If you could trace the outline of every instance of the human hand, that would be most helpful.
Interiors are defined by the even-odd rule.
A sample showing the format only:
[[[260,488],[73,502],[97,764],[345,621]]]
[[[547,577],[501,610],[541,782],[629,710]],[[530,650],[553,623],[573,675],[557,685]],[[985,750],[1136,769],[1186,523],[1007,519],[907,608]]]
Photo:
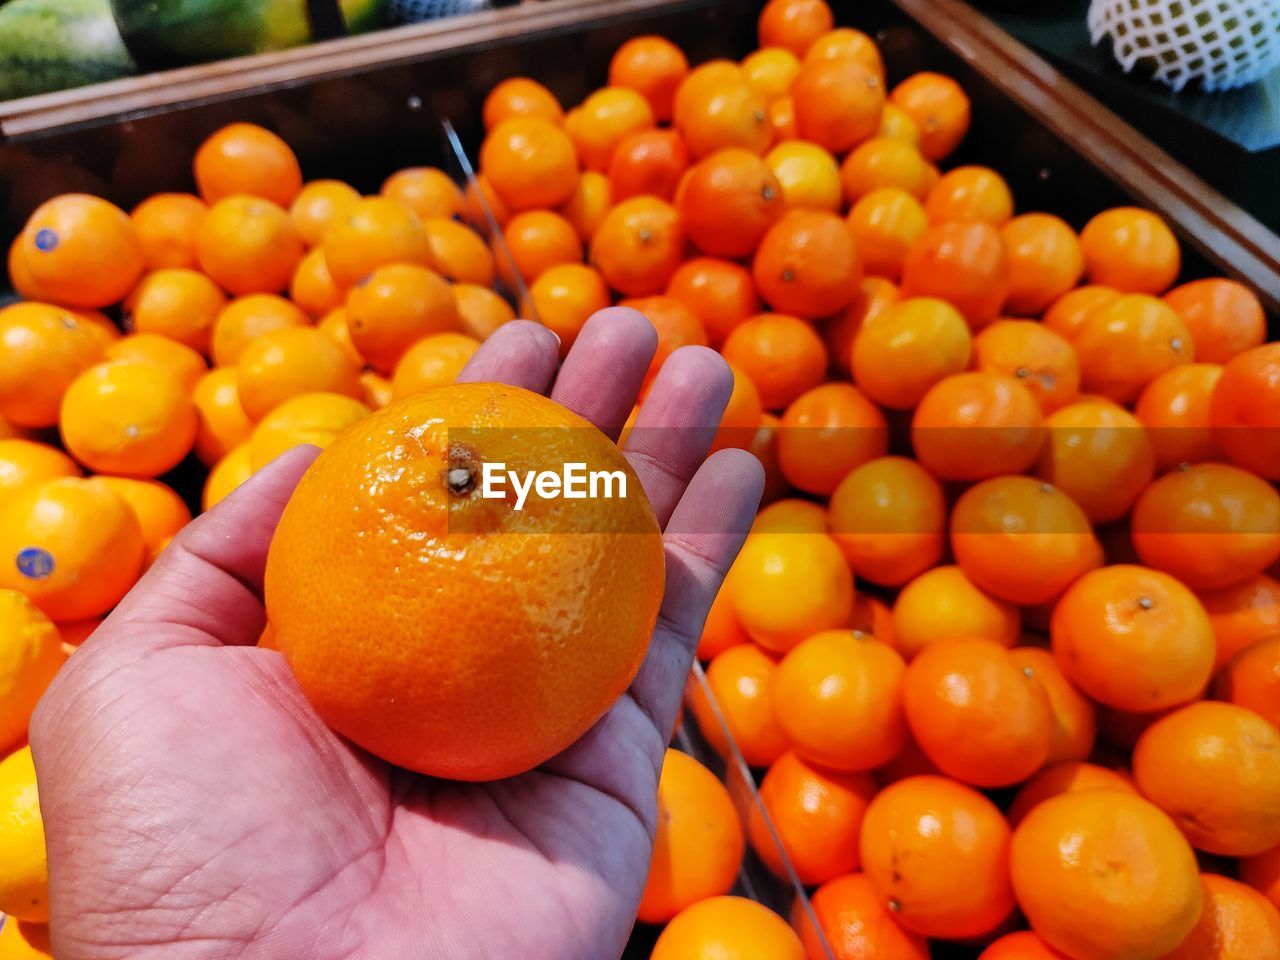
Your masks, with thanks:
[[[329,731],[306,702],[280,654],[255,646],[263,626],[262,577],[271,536],[290,492],[317,453],[313,447],[291,450],[182,532],[112,615],[70,660],[39,706],[31,726],[49,854],[53,944],[59,960],[258,958],[313,960],[615,957],[626,941],[645,880],[655,827],[657,779],[703,618],[751,522],[762,486],[762,469],[749,453],[727,449],[702,462],[732,387],[728,367],[710,350],[686,347],[671,355],[652,386],[626,451],[665,532],[667,584],[659,622],[642,668],[631,688],[581,740],[543,766],[509,780],[473,784],[434,780],[385,764]],[[635,312],[614,307],[592,317],[556,375],[558,343],[543,327],[518,321],[492,335],[461,375],[464,380],[505,382],[545,393],[617,438],[657,344],[653,328]]]

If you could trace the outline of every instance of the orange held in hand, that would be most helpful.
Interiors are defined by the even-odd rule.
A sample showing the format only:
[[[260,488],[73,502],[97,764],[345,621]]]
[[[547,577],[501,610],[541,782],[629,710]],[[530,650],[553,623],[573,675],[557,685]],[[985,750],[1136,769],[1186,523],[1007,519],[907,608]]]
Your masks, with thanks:
[[[633,472],[611,440],[562,407],[524,390],[492,384],[464,384],[424,391],[386,407],[336,438],[306,474],[284,511],[268,557],[265,596],[278,647],[321,717],[341,734],[392,763],[435,776],[472,780],[498,779],[528,770],[566,748],[590,727],[631,683],[647,648],[663,590],[663,554],[657,524]],[[519,474],[585,461],[589,470],[621,471],[627,478],[626,496],[578,501],[532,498],[517,512],[507,500],[480,497],[482,464],[500,461]],[[378,604],[357,609],[345,600],[361,583]],[[568,614],[548,621],[548,603]],[[419,560],[406,564],[406,544]],[[364,515],[384,518],[370,526]]]

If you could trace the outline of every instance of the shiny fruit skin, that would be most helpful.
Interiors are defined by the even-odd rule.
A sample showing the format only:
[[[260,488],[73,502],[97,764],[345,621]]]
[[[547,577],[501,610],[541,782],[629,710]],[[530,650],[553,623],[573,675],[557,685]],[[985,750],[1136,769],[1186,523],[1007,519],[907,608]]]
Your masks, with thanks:
[[[1204,906],[1200,918],[1190,934],[1165,960],[1280,960],[1280,913],[1275,904],[1247,885],[1227,877],[1205,872],[1201,877],[1204,896]]]
[[[323,719],[362,746],[398,765],[450,779],[487,780],[514,775],[547,760],[581,736],[627,687],[640,665],[656,619],[664,572],[659,529],[631,471],[613,443],[552,402],[520,389],[489,384],[464,384],[427,391],[394,403],[338,437],[307,472],[283,514],[268,558],[265,594],[279,648]],[[479,498],[475,489],[455,495],[441,482],[451,451],[471,476],[487,456],[521,472],[580,459],[628,475],[629,497],[589,501],[590,511],[558,499],[530,502],[517,514],[506,502]],[[378,584],[379,608],[354,610],[342,600],[353,583]],[[336,520],[374,509],[385,519],[372,529]],[[459,450],[458,427],[507,427],[487,432]],[[586,533],[553,537],[556,564],[547,565],[545,530]],[[541,428],[535,448],[512,427]],[[405,543],[421,559],[405,574]],[[547,622],[547,604],[572,612]],[[485,669],[486,683],[459,682]],[[501,667],[492,667],[494,650],[506,648]],[[404,478],[393,485],[382,480],[388,469]],[[468,624],[458,620],[464,610],[474,611]]]
[[[1012,827],[1016,828],[1031,810],[1044,801],[1063,794],[1088,790],[1118,790],[1131,793],[1136,792],[1133,784],[1124,773],[1094,764],[1080,761],[1064,761],[1047,765],[1019,788],[1008,808],[1007,815]]]
[[[804,960],[804,949],[799,939],[779,916],[755,901],[733,896],[708,898],[692,905],[673,918],[659,937],[649,960]]]
[[[711,695],[699,684],[693,683],[689,703],[701,734],[723,758],[731,758],[726,726],[747,765],[754,767],[768,767],[789,748],[787,740],[776,718],[773,704],[772,683],[777,667],[776,660],[755,645],[735,621],[735,636],[742,641],[717,653],[706,669],[706,683]],[[717,710],[712,710],[711,697],[715,698]],[[698,655],[703,656],[704,648],[700,642]],[[721,604],[722,617],[727,604]],[[708,636],[704,627],[703,642]]]
[[[1225,364],[1221,377],[1213,393],[1210,409],[1210,422],[1217,445],[1234,463],[1271,481],[1280,481],[1280,411],[1280,343],[1272,342],[1240,353]]]
[[[929,960],[929,948],[926,939],[903,929],[880,899],[869,879],[863,873],[851,873],[830,880],[817,889],[810,898],[813,913],[835,960]],[[808,913],[798,899],[792,909],[792,924],[804,942],[808,960],[826,960],[827,953],[819,943]]]
[[[1027,815],[1013,835],[1010,861],[1013,884],[1019,904],[1034,930],[1051,945],[1074,957],[1090,960],[1157,960],[1181,943],[1194,927],[1203,903],[1197,863],[1190,846],[1160,809],[1135,794],[1108,790],[1093,790],[1059,795],[1040,804]]]
[[[895,639],[901,653],[909,660],[930,645],[964,638],[981,637],[995,641],[1005,647],[1012,647],[1020,636],[1021,618],[1017,607],[989,595],[976,586],[957,565],[941,565],[925,571],[906,584],[899,592],[893,607],[893,622]]]
[[[40,811],[35,770],[30,747],[25,746],[0,760],[0,839],[4,840],[5,868],[0,875],[0,910],[7,914],[6,925],[17,920],[45,923],[49,921],[49,900],[48,869],[45,846],[45,833]]]
[[[25,740],[30,716],[41,696],[65,660],[58,629],[22,592],[10,589],[0,589],[0,627],[6,640],[0,651],[0,753],[12,750]]]

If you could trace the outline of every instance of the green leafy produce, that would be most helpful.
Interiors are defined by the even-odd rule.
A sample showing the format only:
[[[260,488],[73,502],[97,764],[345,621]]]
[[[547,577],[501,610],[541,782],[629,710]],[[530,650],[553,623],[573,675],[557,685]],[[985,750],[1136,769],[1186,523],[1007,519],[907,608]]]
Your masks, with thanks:
[[[122,41],[107,0],[12,0],[0,7],[0,101],[109,80],[135,72],[134,64]]]

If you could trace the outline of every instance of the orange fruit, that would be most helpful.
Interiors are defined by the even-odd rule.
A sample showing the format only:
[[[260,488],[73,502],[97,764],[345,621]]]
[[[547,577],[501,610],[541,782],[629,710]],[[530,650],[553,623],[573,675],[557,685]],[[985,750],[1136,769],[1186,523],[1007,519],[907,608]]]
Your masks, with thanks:
[[[190,347],[164,336],[150,333],[134,333],[119,339],[108,346],[104,352],[103,361],[141,361],[161,367],[177,377],[186,391],[190,392],[209,369],[202,356]]]
[[[335,222],[346,216],[361,200],[359,192],[347,184],[337,180],[323,179],[308,182],[300,190],[289,205],[289,213],[297,230],[308,247],[313,248],[320,246],[329,227]],[[397,178],[396,174],[388,182]]]
[[[658,336],[657,348],[646,375],[646,382],[650,382],[670,355],[682,346],[707,346],[707,337],[697,316],[679,301],[664,295],[622,300],[618,305],[641,311],[655,328]]]
[[[673,103],[673,126],[679,129],[682,123],[691,114],[691,105],[696,101],[701,100],[702,96],[708,89],[728,84],[747,83],[747,73],[735,62],[721,58],[704,62],[691,70],[677,87]]]
[[[602,173],[587,171],[582,174],[573,195],[558,210],[572,225],[583,243],[589,243],[613,203],[612,186],[608,178]]]
[[[1120,292],[1110,287],[1098,285],[1085,285],[1068,291],[1058,297],[1045,311],[1042,318],[1044,326],[1070,342],[1074,342],[1083,324],[1095,311],[1119,298]]]
[[[904,675],[902,689],[903,705],[913,738],[932,762],[944,773],[960,781],[982,787],[1006,786],[1022,781],[1042,766],[1048,756],[1053,720],[1045,690],[1004,647],[992,640],[974,638],[929,645],[912,660]]]
[[[908,582],[899,593],[893,605],[893,630],[897,647],[909,661],[928,646],[973,637],[985,638],[1011,648],[1019,639],[1021,622],[1018,608],[986,594],[973,584],[958,566],[944,565],[927,570]]]
[[[221,128],[202,142],[195,155],[194,174],[201,197],[210,205],[233,195],[247,195],[263,198],[281,206],[288,206],[303,187],[303,179],[297,159],[287,143],[275,134],[257,125],[246,123],[233,123]]]
[[[933,72],[923,71],[909,76],[890,91],[890,101],[908,114],[920,132],[920,150],[927,159],[937,161],[944,158],[956,148],[968,130],[970,118],[970,102],[962,88],[952,78]]]
[[[902,140],[918,148],[920,141],[920,130],[915,121],[907,112],[890,100],[885,104],[882,114],[881,123],[877,136],[892,139]]]
[[[237,393],[242,409],[250,419],[256,421],[288,399],[307,393],[329,392],[358,397],[361,393],[358,368],[340,346],[319,330],[308,326],[287,326],[263,335],[250,344],[237,362]]]
[[[1280,731],[1251,710],[1234,704],[1205,701],[1183,707],[1157,720],[1143,732],[1133,751],[1133,772],[1139,790],[1172,818],[1195,848],[1226,856],[1247,856],[1261,853],[1280,842]]]
[[[686,261],[675,271],[667,285],[666,295],[681,302],[699,318],[711,346],[719,346],[738,325],[761,310],[761,305],[749,270],[734,262],[706,257],[698,257]]]
[[[1154,476],[1154,455],[1151,444],[1141,422],[1126,410],[1106,400],[1086,399],[1062,407],[1045,419],[1046,439],[1035,467],[1035,473],[1057,487],[1074,500],[1093,523],[1106,523],[1124,516]]]
[[[584,169],[604,173],[609,172],[620,145],[636,134],[653,128],[655,124],[653,111],[645,97],[632,89],[612,86],[595,91],[567,119],[565,128],[572,140]]]
[[[1280,437],[1280,343],[1269,343],[1243,352],[1227,362],[1211,400],[1210,419],[1215,441],[1223,452],[1235,463],[1272,481],[1280,481],[1280,453],[1276,452]]]
[[[60,431],[65,447],[78,460],[95,472],[143,478],[155,477],[175,467],[193,447],[198,428],[197,412],[182,382],[170,371],[146,361],[125,360],[100,364],[87,370],[67,390],[60,413]]]
[[[43,296],[68,306],[103,307],[122,300],[134,286],[144,270],[144,257],[135,229],[128,215],[112,204],[100,198],[83,194],[70,193],[54,197],[37,207],[28,219],[19,239],[18,253],[30,278]]]
[[[1189,330],[1195,345],[1197,359],[1208,363],[1223,364],[1241,352],[1261,345],[1266,340],[1266,323],[1264,311],[1257,297],[1244,285],[1226,278],[1209,278],[1181,284],[1164,295],[1163,300],[1179,314]]]
[[[842,188],[836,160],[830,153],[817,145],[798,140],[788,140],[775,145],[765,156],[765,161],[782,187],[784,206],[788,209],[804,209],[840,213],[842,201]]]
[[[129,506],[120,496],[99,480],[65,477],[27,486],[0,504],[0,571],[0,588],[23,592],[38,608],[55,621],[77,620],[100,615],[114,606],[134,584],[141,570],[145,549],[138,520]]]
[[[1010,651],[1013,661],[1045,691],[1051,713],[1050,744],[1045,764],[1083,760],[1091,754],[1094,746],[1096,730],[1095,710],[1093,704],[1071,685],[1048,650],[1038,647],[1017,647]]]
[[[793,749],[806,760],[834,770],[865,771],[884,764],[899,753],[905,742],[907,732],[902,696],[905,665],[901,656],[890,646],[867,635],[846,629],[822,631],[800,642],[785,655],[774,674],[769,691],[777,721]],[[856,857],[844,869],[857,868]],[[806,884],[822,881],[801,876]],[[856,846],[856,833],[849,846]]]
[[[1045,213],[1029,213],[1015,217],[1002,225],[1001,234],[1009,259],[1009,289],[1005,308],[1013,314],[1023,316],[1038,315],[1075,286],[1082,274],[1084,267],[1083,256],[1075,232],[1061,219]]]
[[[884,788],[870,804],[863,821],[860,849],[864,872],[892,916],[907,929],[924,936],[952,939],[977,937],[995,930],[1015,908],[1008,864],[1010,829],[992,801],[962,784],[937,776],[912,776]]]
[[[562,357],[568,351],[585,323],[594,313],[609,306],[611,301],[608,289],[600,273],[589,266],[575,263],[555,266],[544,271],[529,289],[530,310],[523,311],[555,333],[560,340]]]
[[[806,762],[794,752],[786,752],[769,768],[759,787],[759,804],[751,807],[747,827],[752,846],[765,864],[778,878],[789,879],[788,863],[804,885],[817,885],[858,868],[858,840],[865,810],[878,789],[868,773],[851,773],[825,769]]]
[[[278,647],[293,671],[303,692],[329,726],[392,763],[451,779],[481,780],[508,777],[542,763],[576,741],[628,687],[639,667],[656,620],[664,577],[661,539],[650,506],[640,495],[589,500],[566,509],[565,501],[539,498],[517,513],[504,501],[466,495],[475,491],[482,461],[502,461],[518,473],[572,461],[623,473],[635,485],[635,476],[614,442],[550,400],[517,388],[488,383],[435,388],[391,404],[336,438],[309,469],[288,503],[274,537],[266,571],[266,602]],[[356,583],[382,583],[396,570],[405,590],[384,596],[377,609],[356,611],[341,598]],[[486,612],[458,643],[458,598]],[[414,528],[419,562],[406,564],[405,520]],[[371,509],[389,520],[384,524],[335,522]],[[550,626],[541,615],[549,602],[567,614]],[[489,681],[482,686],[461,682],[482,664]],[[369,678],[366,694],[350,685],[356,674]],[[450,637],[434,622],[437,616],[451,620]],[[487,428],[460,441],[459,428]],[[531,428],[540,440],[531,448],[522,429]],[[493,652],[504,648],[503,668],[494,668]],[[580,588],[586,576],[599,588]]]
[[[658,788],[658,822],[649,874],[637,914],[642,923],[663,923],[694,903],[727,893],[735,882],[745,846],[742,828],[727,789],[710,770],[688,755],[669,748],[666,753]]]
[[[734,609],[751,638],[770,651],[785,652],[815,633],[844,626],[853,608],[854,594],[852,576],[838,547],[823,533],[756,532],[749,536],[725,582]]]
[[[289,285],[289,298],[312,317],[321,317],[342,306],[345,300],[345,292],[338,287],[331,275],[323,249],[316,248],[309,251],[298,264]]]
[[[1280,650],[1280,632],[1258,640],[1235,653],[1219,673],[1215,685],[1215,697],[1251,710],[1276,727],[1280,727],[1280,674],[1276,667]]]
[[[1133,543],[1144,564],[1173,574],[1193,588],[1222,588],[1262,572],[1280,557],[1280,494],[1264,480],[1232,465],[1206,463],[1177,469],[1161,477],[1145,489],[1134,505],[1131,524]]]
[[[788,50],[798,57],[804,56],[810,47],[822,36],[831,32],[834,26],[834,19],[830,7],[822,0],[770,0],[761,11],[758,21],[758,37],[760,47],[780,47]]]
[[[384,181],[379,192],[383,196],[396,201],[409,208],[422,220],[437,218],[452,218],[461,215],[464,205],[463,192],[450,176],[440,169],[432,167],[414,167],[402,169],[393,174]]]
[[[158,193],[144,200],[133,209],[130,216],[146,267],[151,270],[193,268],[197,266],[196,237],[200,226],[209,208],[198,196],[182,193]]]
[[[149,562],[153,562],[163,548],[193,517],[185,503],[172,488],[156,480],[143,480],[110,476],[102,476],[97,478],[125,501],[133,511],[138,521]]]
[[[932,186],[925,201],[925,209],[931,222],[959,222],[982,221],[1001,228],[1013,217],[1013,197],[1006,181],[994,170],[981,166],[960,166],[950,170],[939,178]]]
[[[937,224],[927,229],[909,250],[903,262],[901,288],[904,297],[937,297],[949,302],[961,313],[972,328],[979,329],[996,318],[1007,295],[1009,279],[1009,262],[1000,231],[990,224],[983,222]]]
[[[854,59],[883,77],[885,72],[883,62],[877,45],[870,37],[860,31],[848,28],[837,28],[817,38],[805,53],[805,62],[824,59]]]
[[[352,342],[359,354],[378,370],[391,371],[407,349],[424,336],[462,329],[455,298],[449,284],[437,273],[425,267],[407,264],[394,264],[376,269],[367,281],[353,289],[347,300],[347,312]]]
[[[1214,661],[1213,635],[1207,615],[1194,594],[1170,575],[1138,566],[1116,565],[1087,572],[1068,588],[1054,609],[1051,623],[1052,649],[1060,667],[1072,684],[1097,701],[1122,710],[1152,712],[1183,703],[1200,695],[1209,679]]]
[[[1210,410],[1213,393],[1222,374],[1223,367],[1215,364],[1197,362],[1173,367],[1151,380],[1139,396],[1134,408],[1135,415],[1145,428],[1155,456],[1157,469],[1161,474],[1183,463],[1190,464],[1219,459],[1220,455],[1210,427]]]
[[[950,524],[952,550],[961,569],[975,585],[1001,599],[1024,605],[1042,603],[1055,598],[1080,576],[1101,563],[1101,548],[1083,511],[1067,495],[1049,483],[1023,476],[1005,476],[983,481],[967,489],[953,506]]]
[[[493,282],[495,270],[494,259],[484,239],[468,226],[452,219],[436,218],[424,221],[423,226],[427,232],[431,253],[430,261],[427,265],[451,282],[462,282],[490,286]]]
[[[1070,343],[1040,322],[1021,320],[998,320],[982,330],[973,340],[973,361],[976,369],[1017,378],[1036,397],[1043,412],[1048,415],[1077,399],[1079,384],[1079,370],[1075,352]]]
[[[713,661],[721,653],[736,646],[749,643],[750,639],[734,611],[727,591],[721,589],[713,601],[705,620],[697,649],[697,658],[704,662]],[[699,718],[699,726],[705,730],[705,726]]]
[[[1008,817],[1011,825],[1016,829],[1029,812],[1041,803],[1059,795],[1081,791],[1116,790],[1131,793],[1135,792],[1133,785],[1123,774],[1096,764],[1076,760],[1058,762],[1047,765],[1019,788],[1008,809]],[[1033,648],[1021,648],[1016,652],[1025,653]]]
[[[404,353],[396,365],[392,385],[392,397],[397,399],[434,387],[452,384],[480,345],[480,341],[464,334],[451,332],[431,335],[420,339]]]
[[[1280,890],[1280,843],[1269,850],[1253,856],[1240,858],[1239,867],[1241,880],[1260,892],[1274,905],[1279,898]]]
[[[212,358],[216,366],[233,366],[252,342],[267,332],[287,326],[300,326],[308,324],[308,318],[298,306],[279,296],[267,294],[256,294],[233,299],[219,314],[215,320],[211,340]]]
[[[730,362],[729,366],[733,377],[733,388],[712,444],[712,450],[718,450],[732,447],[751,449],[759,438],[759,431],[765,426],[763,410],[759,392],[752,381],[737,367]],[[772,441],[774,465],[776,469],[776,435]]]
[[[929,186],[934,175],[930,164],[913,144],[899,139],[876,136],[862,142],[845,157],[838,170],[845,195],[855,201],[881,189],[894,188],[904,191],[920,202],[929,194]]]
[[[900,926],[885,906],[867,877],[860,873],[850,873],[830,880],[820,886],[810,897],[812,913],[834,960],[861,960],[870,956],[882,960],[928,960],[929,950],[926,940]],[[808,960],[826,960],[828,954],[815,933],[813,920],[798,897],[792,909],[792,925],[803,941]]]
[[[0,707],[0,750],[7,754],[26,739],[30,717],[37,703],[65,660],[58,628],[21,591],[0,588],[0,620],[6,640],[3,656],[0,660],[0,678],[5,694]]]
[[[247,480],[254,472],[250,462],[250,444],[246,442],[234,448],[212,466],[202,489],[201,507],[203,511],[208,511]]]
[[[641,195],[652,195],[668,201],[674,196],[678,183],[690,163],[688,149],[675,131],[653,129],[636,132],[620,142],[614,152],[608,171],[613,199],[618,201]]]
[[[358,369],[363,369],[365,365],[365,360],[355,348],[351,340],[350,329],[347,313],[345,307],[338,307],[325,314],[316,325],[316,329],[327,337],[341,348],[343,352]]]
[[[361,398],[370,408],[379,409],[390,404],[393,397],[392,381],[387,378],[371,370],[365,370],[360,374],[361,392]]]
[[[294,446],[305,443],[325,448],[346,429],[366,418],[372,410],[365,403],[344,395],[328,393],[311,393],[287,400],[264,416],[254,428],[247,446],[247,468],[251,471],[258,470]],[[238,446],[225,459],[237,456]]]
[[[800,60],[793,52],[781,47],[772,47],[757,50],[744,57],[741,63],[743,79],[771,105],[778,99],[787,95],[800,69]]]
[[[305,251],[304,243],[288,212],[268,200],[238,194],[215,203],[202,223],[197,236],[197,252],[201,269],[220,285],[233,294],[274,293],[285,289]]]
[[[0,309],[0,414],[15,425],[42,428],[56,424],[63,394],[78,375],[101,359],[103,344],[90,325],[66,309],[39,303],[22,302]]]
[[[730,758],[729,735],[747,763],[754,767],[766,767],[774,763],[788,748],[788,742],[775,716],[771,686],[777,662],[749,640],[737,623],[733,637],[742,640],[716,654],[706,670],[706,684],[711,696],[700,684],[693,684],[690,707],[702,735],[721,757]],[[706,628],[702,639],[707,640]]]
[[[1119,207],[1106,210],[1094,216],[1081,231],[1079,241],[1089,282],[1109,286],[1124,293],[1137,293],[1158,296],[1171,286],[1180,271],[1180,253],[1177,240],[1161,218],[1151,211],[1130,207]]]
[[[668,924],[657,939],[649,960],[792,960],[805,960],[804,948],[796,935],[778,915],[755,901],[735,896],[720,896],[700,901],[685,909]]]
[[[511,210],[494,189],[491,182],[482,172],[473,177],[464,189],[464,208],[462,212],[463,220],[487,236],[491,236],[495,225],[499,230],[510,217]]]
[[[771,410],[783,409],[804,393],[820,384],[826,371],[827,357],[825,345],[809,323],[792,316],[765,313],[752,317],[737,325],[726,338],[721,351],[726,360],[739,369],[755,384],[765,408]]]
[[[1195,925],[1202,907],[1202,893],[1194,853],[1169,818],[1153,805],[1131,792],[1104,789],[1065,793],[1042,802],[1028,813],[1014,833],[1011,849],[1011,874],[1018,901],[1035,931],[1051,945],[1072,956],[1094,960],[1151,960],[1164,956],[1185,939]]]
[[[1073,341],[1080,366],[1082,387],[1087,392],[1099,394],[1122,404],[1129,404],[1136,400],[1144,387],[1158,375],[1180,364],[1190,363],[1194,358],[1194,345],[1185,326],[1175,312],[1156,298],[1143,294],[1129,294],[1104,304],[1090,314],[1081,325]]]
[[[1216,647],[1216,666],[1221,666],[1242,650],[1259,639],[1275,634],[1280,636],[1280,582],[1270,576],[1259,574],[1227,587],[1210,590],[1201,590],[1197,594],[1207,613],[1214,632]]]
[[[453,288],[457,309],[464,331],[473,338],[483,341],[499,327],[515,318],[515,314],[510,305],[504,298],[489,288],[471,284],[454,284]]]
[[[574,228],[562,215],[549,211],[537,210],[517,214],[504,226],[503,237],[511,262],[502,250],[495,250],[498,273],[509,286],[513,286],[512,264],[525,284],[531,284],[549,268],[564,263],[581,263],[583,255],[582,242]],[[478,283],[482,288],[488,284]]]
[[[490,131],[505,120],[515,117],[537,117],[558,125],[563,122],[564,112],[557,98],[545,86],[527,77],[511,77],[500,82],[491,89],[484,101],[482,109],[483,122],[486,131]]]
[[[513,211],[542,207],[553,207],[566,202],[574,195],[579,179],[578,156],[574,143],[566,133],[552,122],[538,117],[513,117],[499,123],[487,136],[480,150],[481,171],[499,198]]]
[[[850,383],[833,382],[817,386],[795,399],[783,414],[778,442],[779,466],[789,483],[809,493],[830,495],[849,472],[885,454],[888,446],[888,433],[883,414]]]
[[[120,327],[114,321],[99,310],[68,308],[67,312],[71,314],[75,319],[86,324],[93,335],[105,349],[121,338],[122,334]]]
[[[900,586],[937,564],[945,548],[946,504],[942,487],[919,463],[902,457],[890,456],[869,460],[846,474],[830,496],[829,530],[857,576],[885,586]]]
[[[685,240],[678,213],[672,205],[653,197],[636,197],[612,207],[591,241],[589,260],[610,287],[622,294],[633,297],[644,296],[661,292],[684,258]]]
[[[234,448],[248,440],[254,426],[240,404],[237,382],[237,368],[233,366],[214,368],[205,374],[190,394],[200,420],[194,449],[201,462],[210,466],[222,459]]]
[[[885,98],[884,83],[881,74],[852,58],[806,60],[791,89],[799,138],[812,142],[833,153],[842,154],[878,133]]]
[[[919,402],[912,419],[911,436],[916,457],[929,472],[943,480],[970,481],[1023,472],[1034,463],[1045,439],[1039,405],[1033,393],[1018,378],[982,371],[971,371],[949,375],[932,386]]]
[[[649,104],[655,119],[661,123],[670,121],[673,114],[673,102],[676,90],[689,71],[689,63],[683,52],[667,39],[653,34],[632,38],[621,45],[610,60],[608,72],[608,86],[632,89],[642,95]]]
[[[761,296],[775,311],[807,318],[826,317],[847,308],[857,294],[861,271],[861,264],[852,234],[842,219],[833,213],[807,210],[792,210],[767,229],[752,260],[753,279]]]
[[[919,201],[906,191],[895,187],[883,187],[868,192],[855,202],[845,218],[863,262],[863,268],[867,274],[896,281],[901,277],[903,264],[909,251],[928,227],[927,218]]]
[[[25,299],[39,301],[47,298],[47,294],[41,290],[32,276],[26,263],[23,251],[23,236],[20,232],[13,240],[9,247],[7,258],[7,265],[10,284],[15,292]]]
[[[1033,931],[1025,930],[1008,934],[991,943],[979,956],[977,960],[1071,960],[1063,954],[1050,946]]]
[[[821,504],[807,500],[788,498],[779,501],[761,509],[752,524],[751,532],[756,533],[778,532],[805,533],[826,533],[828,517],[825,507]]]
[[[228,300],[221,289],[206,276],[196,271],[183,268],[158,270],[142,278],[125,302],[126,322],[131,329],[139,333],[164,335],[202,353],[208,352],[214,322]]]
[[[773,100],[768,107],[768,115],[770,127],[773,132],[773,141],[778,142],[797,139],[798,133],[795,116],[794,100],[789,94]]]
[[[0,926],[0,954],[11,960],[52,960],[49,932],[47,924],[19,920],[13,917]]]
[[[781,185],[767,163],[755,154],[739,149],[730,149],[713,154],[691,168],[676,196],[682,227],[692,242],[705,253],[721,257],[746,257],[754,251],[770,226],[782,215],[784,204]]]
[[[54,478],[81,475],[78,466],[59,449],[41,442],[16,437],[0,439],[0,503],[22,488]]]
[[[877,314],[867,316],[854,338],[852,352],[853,380],[865,394],[879,404],[896,409],[910,409],[917,405],[932,386],[944,378],[967,368],[970,359],[971,335],[964,319],[949,303],[934,298],[911,298],[898,301]]]
[[[850,374],[854,341],[863,324],[870,318],[877,315],[898,301],[898,291],[895,285],[882,277],[865,276],[860,283],[858,292],[851,304],[844,312],[826,320],[822,325],[822,335],[827,346],[832,367],[846,375]]]
[[[1280,913],[1271,902],[1247,885],[1223,876],[1207,873],[1201,875],[1205,905],[1191,934],[1169,955],[1165,960],[1278,960],[1280,956]]]

